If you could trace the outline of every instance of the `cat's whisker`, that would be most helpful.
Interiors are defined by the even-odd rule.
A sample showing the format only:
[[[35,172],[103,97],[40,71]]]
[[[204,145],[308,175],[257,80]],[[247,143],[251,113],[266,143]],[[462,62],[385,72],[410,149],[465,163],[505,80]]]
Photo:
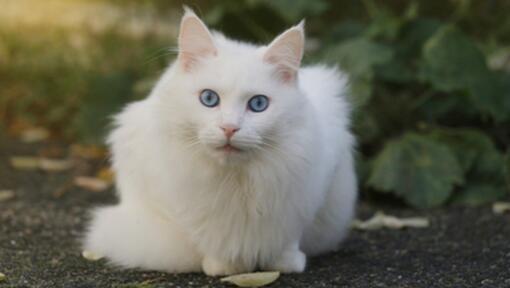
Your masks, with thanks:
[[[179,52],[177,48],[175,47],[168,47],[161,49],[157,50],[154,54],[146,59],[145,64],[150,63],[159,59],[160,58],[165,57],[169,55],[177,55]]]

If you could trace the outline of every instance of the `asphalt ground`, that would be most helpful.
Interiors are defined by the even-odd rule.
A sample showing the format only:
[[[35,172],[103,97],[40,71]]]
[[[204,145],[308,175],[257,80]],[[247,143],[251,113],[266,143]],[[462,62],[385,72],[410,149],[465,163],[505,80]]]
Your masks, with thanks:
[[[430,227],[421,229],[353,231],[339,252],[309,260],[306,272],[301,274],[282,275],[271,287],[510,287],[510,214],[497,215],[493,213],[490,206],[472,208],[452,207],[423,211],[409,209],[399,205],[377,204],[362,202],[359,209],[359,217],[364,219],[381,209],[387,214],[402,216],[423,216],[431,219]],[[12,189],[15,193],[15,198],[0,202],[0,272],[6,275],[0,287],[233,287],[214,278],[199,274],[170,274],[159,272],[120,269],[109,265],[105,260],[90,262],[81,257],[79,241],[87,220],[87,212],[90,207],[115,203],[114,191],[90,192],[72,185],[72,178],[81,171],[88,171],[105,163],[81,163],[79,167],[65,172],[51,173],[38,170],[27,171],[15,169],[9,164],[9,157],[16,155],[36,155],[42,151],[66,151],[67,146],[58,143],[44,144],[22,144],[16,141],[10,141],[3,137],[0,141],[0,189]]]

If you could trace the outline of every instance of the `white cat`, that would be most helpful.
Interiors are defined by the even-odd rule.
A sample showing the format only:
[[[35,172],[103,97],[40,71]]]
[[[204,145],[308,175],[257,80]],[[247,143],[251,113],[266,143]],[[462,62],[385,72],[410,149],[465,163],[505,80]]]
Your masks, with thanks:
[[[256,269],[301,272],[305,269],[306,257],[335,250],[346,234],[353,216],[357,193],[357,186],[353,163],[353,137],[349,131],[349,108],[345,100],[346,80],[337,70],[321,66],[299,68],[304,48],[303,23],[288,29],[266,47],[232,41],[217,33],[212,34],[191,10],[186,9],[180,27],[178,59],[166,71],[147,99],[131,104],[115,118],[117,126],[109,137],[120,200],[119,205],[96,209],[85,240],[85,249],[105,256],[121,266],[177,272],[203,271],[208,275],[222,275],[252,271]]]

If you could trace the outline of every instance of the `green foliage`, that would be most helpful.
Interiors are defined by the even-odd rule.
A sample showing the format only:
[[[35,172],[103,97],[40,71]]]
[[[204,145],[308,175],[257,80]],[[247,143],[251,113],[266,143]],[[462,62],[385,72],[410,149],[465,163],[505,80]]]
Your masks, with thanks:
[[[502,81],[501,74],[488,68],[485,55],[472,40],[451,24],[423,18],[408,18],[393,16],[401,20],[391,20],[386,29],[365,28],[371,33],[365,33],[361,36],[390,47],[393,59],[386,57],[390,52],[373,50],[363,55],[357,55],[361,59],[375,59],[374,53],[379,53],[381,59],[389,60],[373,67],[371,71],[361,74],[372,79],[370,84],[375,87],[373,96],[357,113],[363,115],[356,118],[357,122],[365,116],[376,119],[371,138],[361,138],[363,151],[374,158],[369,177],[361,180],[376,191],[391,191],[415,207],[433,207],[449,202],[474,205],[496,200],[509,194],[505,183],[505,169],[503,149],[508,149],[508,138],[497,136],[509,133],[508,78]],[[342,66],[353,75],[355,80],[359,78],[359,69],[366,69],[366,65],[360,64],[353,68],[348,65]],[[353,91],[355,96],[365,102],[366,97]],[[397,140],[388,140],[388,135],[400,135]],[[358,48],[355,53],[364,53],[363,49]],[[353,53],[348,57],[357,57]]]
[[[474,108],[478,109],[480,113],[486,113],[499,121],[507,119],[509,115],[504,104],[503,89],[492,71],[487,68],[485,58],[481,51],[464,35],[450,26],[445,26],[438,31],[428,40],[423,48],[423,61],[421,67],[421,74],[424,80],[429,83],[437,90],[446,92],[465,91],[467,92]]]
[[[425,136],[413,133],[407,133],[396,140],[388,141],[382,151],[375,157],[368,183],[371,186],[382,191],[392,191],[397,195],[402,197],[409,203],[417,207],[433,207],[444,203],[451,195],[454,185],[463,183],[462,170],[456,158],[448,147]]]
[[[414,207],[427,208],[449,203],[476,205],[507,197],[510,185],[510,32],[510,1],[384,1],[366,0],[360,1],[212,0],[203,2],[184,1],[198,12],[208,24],[234,38],[265,43],[284,29],[306,17],[308,45],[304,62],[326,61],[342,67],[350,76],[351,100],[354,106],[353,127],[358,139],[360,183],[365,193],[391,193]],[[20,120],[48,127],[71,139],[77,139],[100,142],[109,122],[108,118],[128,101],[146,96],[154,79],[169,62],[165,52],[173,36],[164,37],[149,32],[135,37],[127,36],[122,22],[107,29],[100,31],[87,30],[77,35],[72,32],[56,29],[50,31],[22,31],[0,28],[0,121],[9,124]],[[159,12],[180,8],[165,0],[143,1],[97,0],[117,6],[128,5],[132,8],[150,8]]]
[[[504,186],[505,182],[505,170],[504,155],[498,151],[493,142],[486,134],[474,129],[443,129],[434,129],[428,136],[433,139],[447,145],[455,156],[462,169],[465,179],[465,189],[460,190],[453,199],[454,203],[469,204],[474,205],[492,201],[504,196],[507,191]]]
[[[350,72],[351,89],[354,96],[350,101],[356,106],[360,106],[369,101],[372,94],[372,83],[374,75],[374,67],[380,64],[386,63],[393,57],[393,52],[390,48],[383,44],[376,43],[368,39],[361,37],[357,37],[345,41],[328,49],[325,53],[328,59],[340,64],[342,67]]]

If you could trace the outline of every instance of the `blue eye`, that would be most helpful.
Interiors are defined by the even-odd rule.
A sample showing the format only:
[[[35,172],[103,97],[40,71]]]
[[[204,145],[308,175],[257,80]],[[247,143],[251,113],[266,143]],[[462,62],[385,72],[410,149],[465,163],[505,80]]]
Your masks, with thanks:
[[[248,102],[248,107],[251,111],[256,112],[262,112],[267,109],[267,108],[269,105],[269,99],[267,96],[263,95],[254,95]]]
[[[218,105],[220,101],[220,99],[218,95],[215,91],[208,89],[204,89],[201,93],[199,97],[200,101],[204,106],[212,108]]]

